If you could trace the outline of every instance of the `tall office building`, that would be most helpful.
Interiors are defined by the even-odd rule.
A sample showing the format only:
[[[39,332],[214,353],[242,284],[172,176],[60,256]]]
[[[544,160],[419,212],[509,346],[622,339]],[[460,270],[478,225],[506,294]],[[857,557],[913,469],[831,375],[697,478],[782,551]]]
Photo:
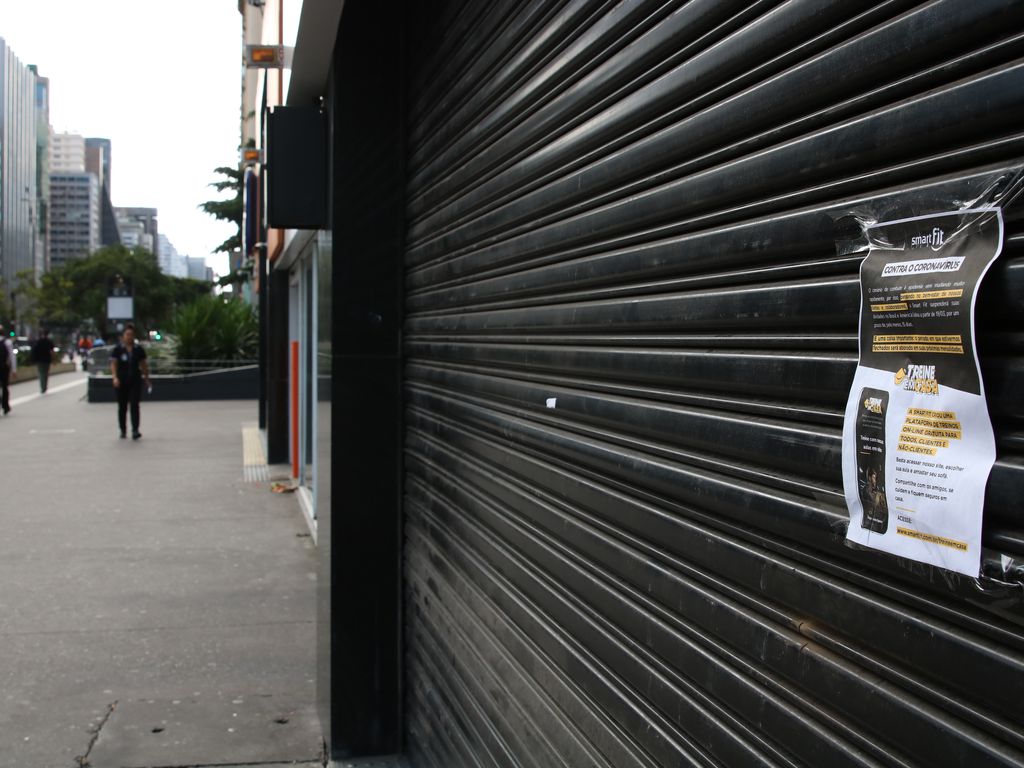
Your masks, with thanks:
[[[85,138],[85,169],[98,177],[100,196],[101,245],[114,245],[121,242],[115,213],[111,201],[111,143],[109,139],[103,138]]]
[[[59,132],[51,135],[50,152],[50,261],[52,266],[58,266],[72,259],[85,257],[99,248],[101,241],[101,206],[98,175],[86,170],[86,143],[84,137],[76,133]]]
[[[121,244],[130,249],[141,248],[153,253],[156,249],[154,245],[154,238],[147,232],[144,224],[136,219],[125,216],[118,216],[117,225]]]
[[[36,268],[35,259],[37,200],[36,107],[36,75],[17,58],[4,39],[0,37],[0,274],[5,284],[5,290],[10,291],[16,286],[16,274],[25,271],[34,272]]]
[[[78,134],[66,132],[56,132],[51,135],[50,150],[50,169],[51,173],[64,172],[82,172],[86,171],[85,162],[85,138]]]
[[[110,182],[111,164],[110,158],[111,144],[109,139],[91,137],[84,139],[84,156],[85,170],[95,174],[101,187],[109,187]]]
[[[158,249],[159,253],[158,262],[160,268],[163,273],[171,276],[184,278],[189,276],[189,264],[188,257],[180,253],[162,232],[158,237]]]
[[[48,270],[50,265],[49,256],[49,201],[50,197],[49,178],[49,163],[51,127],[49,121],[49,78],[39,76],[36,65],[29,65],[29,69],[36,75],[35,87],[36,139],[36,165],[37,201],[35,221],[35,271],[37,276]]]
[[[142,239],[149,244],[143,246],[152,252],[157,259],[158,265],[160,256],[157,208],[131,207],[114,207],[114,214],[122,234],[122,241],[126,246],[131,247],[125,240],[125,222],[135,222],[142,225],[142,232],[149,237]],[[142,241],[136,244],[142,245]]]
[[[84,171],[72,172],[57,172],[50,175],[51,206],[50,211],[51,226],[50,230],[51,236],[50,256],[52,266],[59,266],[72,259],[85,257],[97,250],[100,244],[99,185],[95,175]]]
[[[207,266],[205,257],[184,257],[187,263],[187,278],[208,282],[212,282],[213,278],[213,270]]]

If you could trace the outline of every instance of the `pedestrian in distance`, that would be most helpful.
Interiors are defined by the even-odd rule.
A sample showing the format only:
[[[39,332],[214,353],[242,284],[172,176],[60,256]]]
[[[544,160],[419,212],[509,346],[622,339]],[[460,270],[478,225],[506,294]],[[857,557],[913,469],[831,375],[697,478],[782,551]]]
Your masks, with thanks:
[[[17,361],[13,341],[7,334],[5,328],[0,323],[0,407],[5,416],[11,411],[9,400],[9,385],[12,378],[17,379]]]
[[[79,338],[78,345],[81,362],[81,371],[88,371],[90,351],[93,345],[91,337],[83,334]]]
[[[47,392],[49,371],[53,361],[53,344],[47,329],[40,330],[40,336],[34,343],[32,347],[32,358],[37,367],[40,392],[43,393]]]
[[[117,391],[118,405],[118,421],[121,439],[126,438],[126,417],[129,410],[131,419],[133,440],[141,439],[140,424],[140,401],[144,382],[147,389],[151,389],[149,367],[144,348],[135,342],[135,329],[133,324],[128,323],[123,333],[121,342],[115,346],[110,355],[113,385]]]

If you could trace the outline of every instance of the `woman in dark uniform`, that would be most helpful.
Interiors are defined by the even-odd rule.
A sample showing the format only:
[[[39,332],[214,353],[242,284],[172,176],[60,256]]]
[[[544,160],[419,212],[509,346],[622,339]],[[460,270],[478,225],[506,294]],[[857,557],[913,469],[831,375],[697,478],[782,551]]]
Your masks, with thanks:
[[[135,343],[135,332],[134,325],[130,323],[125,326],[121,342],[113,350],[110,357],[113,386],[117,389],[118,407],[118,421],[121,439],[126,438],[126,416],[130,405],[133,441],[141,438],[140,425],[140,400],[144,381],[146,388],[150,387],[149,368],[145,350],[140,345]]]

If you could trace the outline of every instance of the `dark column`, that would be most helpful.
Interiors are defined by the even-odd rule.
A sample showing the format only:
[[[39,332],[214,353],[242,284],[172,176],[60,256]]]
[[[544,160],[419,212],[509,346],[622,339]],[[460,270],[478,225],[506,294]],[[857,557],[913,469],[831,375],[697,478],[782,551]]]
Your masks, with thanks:
[[[318,508],[322,586],[329,581],[329,598],[320,604],[320,659],[321,715],[332,760],[399,753],[401,749],[401,459],[402,455],[401,344],[404,230],[403,34],[401,4],[352,2],[345,4],[335,54],[330,110],[332,165],[333,275],[331,428],[332,432],[330,510]]]
[[[269,309],[268,298],[269,289],[267,274],[267,264],[265,240],[266,233],[263,231],[263,241],[256,247],[258,278],[259,346],[258,354],[259,358],[259,386],[258,390],[259,428],[264,431],[267,426],[267,395],[270,372],[268,366],[267,348],[268,330],[268,313]]]

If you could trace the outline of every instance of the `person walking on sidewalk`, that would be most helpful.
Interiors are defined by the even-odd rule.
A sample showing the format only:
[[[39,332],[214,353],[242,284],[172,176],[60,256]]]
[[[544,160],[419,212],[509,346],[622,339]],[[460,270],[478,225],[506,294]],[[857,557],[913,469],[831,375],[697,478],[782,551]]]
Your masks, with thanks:
[[[9,385],[11,377],[16,378],[17,364],[13,341],[6,333],[4,326],[0,323],[0,407],[5,416],[11,411],[9,400]]]
[[[37,367],[40,392],[46,393],[48,385],[48,378],[51,365],[53,361],[53,344],[47,329],[40,330],[40,336],[34,343],[32,349],[32,357]]]
[[[126,438],[126,416],[130,406],[133,441],[142,437],[140,430],[140,402],[144,380],[147,388],[150,387],[149,367],[144,348],[135,342],[135,327],[130,323],[125,326],[121,342],[115,346],[110,355],[113,385],[117,391],[118,405],[118,421],[121,439]]]
[[[79,356],[81,360],[81,371],[88,371],[90,351],[93,345],[91,337],[87,335],[83,334],[79,337],[78,346]]]

